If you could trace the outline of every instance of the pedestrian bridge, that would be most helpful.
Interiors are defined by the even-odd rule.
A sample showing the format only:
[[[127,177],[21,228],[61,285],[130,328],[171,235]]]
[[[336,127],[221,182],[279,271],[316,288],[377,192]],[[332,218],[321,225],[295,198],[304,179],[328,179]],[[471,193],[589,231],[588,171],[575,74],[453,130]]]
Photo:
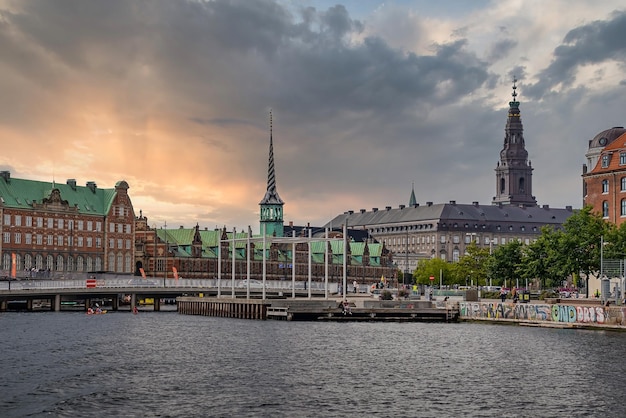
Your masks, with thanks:
[[[205,296],[261,299],[287,297],[323,297],[337,293],[337,283],[311,282],[275,281],[251,281],[224,279],[181,279],[143,278],[135,276],[113,276],[108,277],[81,279],[32,279],[0,281],[0,311],[5,311],[13,301],[24,301],[27,310],[31,310],[33,301],[48,301],[52,310],[59,311],[64,301],[84,301],[85,308],[89,307],[91,300],[104,298],[111,299],[112,309],[117,311],[121,297],[130,296],[130,309],[134,307],[138,298],[154,298],[154,310],[160,310],[159,300],[184,296]]]

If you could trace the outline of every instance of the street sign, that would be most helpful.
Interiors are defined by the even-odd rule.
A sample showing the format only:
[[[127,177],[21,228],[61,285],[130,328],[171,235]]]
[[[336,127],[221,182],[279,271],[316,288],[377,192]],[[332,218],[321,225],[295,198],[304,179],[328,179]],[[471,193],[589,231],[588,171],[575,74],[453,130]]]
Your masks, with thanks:
[[[429,277],[430,281],[434,281],[435,277],[433,276],[431,276]]]

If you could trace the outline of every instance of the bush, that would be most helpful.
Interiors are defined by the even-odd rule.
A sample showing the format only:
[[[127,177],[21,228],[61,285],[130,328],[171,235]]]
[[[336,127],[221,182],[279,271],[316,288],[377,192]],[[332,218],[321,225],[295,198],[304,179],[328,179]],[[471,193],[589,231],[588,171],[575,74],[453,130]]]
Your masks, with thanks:
[[[398,298],[404,298],[408,297],[409,293],[409,291],[405,289],[400,289],[398,292]]]
[[[393,300],[393,298],[392,293],[388,290],[384,290],[381,292],[380,299],[383,300]]]

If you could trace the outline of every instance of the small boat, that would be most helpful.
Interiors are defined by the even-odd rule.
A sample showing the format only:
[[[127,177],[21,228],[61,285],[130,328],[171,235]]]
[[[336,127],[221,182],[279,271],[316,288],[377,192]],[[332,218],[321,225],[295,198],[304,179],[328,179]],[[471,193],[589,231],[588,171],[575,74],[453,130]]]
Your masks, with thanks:
[[[94,310],[91,308],[89,308],[86,314],[89,315],[97,315],[106,314],[107,312],[107,310],[103,310],[99,309]]]

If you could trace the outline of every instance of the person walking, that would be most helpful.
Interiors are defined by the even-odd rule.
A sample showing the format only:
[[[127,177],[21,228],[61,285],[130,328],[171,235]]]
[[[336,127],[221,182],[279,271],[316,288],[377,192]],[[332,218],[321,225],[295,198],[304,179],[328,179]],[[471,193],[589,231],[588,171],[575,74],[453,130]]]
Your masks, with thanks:
[[[502,303],[504,303],[506,299],[506,294],[507,294],[505,289],[501,287],[500,296]]]

